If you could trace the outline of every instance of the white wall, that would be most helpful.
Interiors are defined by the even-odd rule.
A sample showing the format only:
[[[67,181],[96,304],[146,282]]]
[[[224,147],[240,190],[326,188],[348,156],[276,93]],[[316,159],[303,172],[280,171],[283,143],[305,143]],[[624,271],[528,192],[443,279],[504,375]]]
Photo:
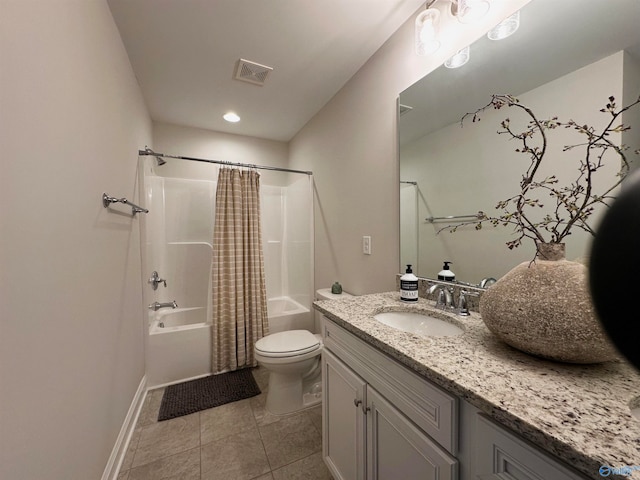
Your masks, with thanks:
[[[442,31],[443,47],[432,57],[417,57],[414,52],[413,41],[415,17],[411,17],[308,124],[290,142],[290,168],[314,170],[315,183],[315,287],[320,288],[329,286],[338,279],[347,292],[358,294],[395,289],[394,274],[398,272],[399,258],[399,180],[396,101],[399,93],[437,67],[456,50],[469,44],[506,16],[527,4],[528,0],[495,0],[489,15],[480,24],[463,26],[444,13]],[[362,254],[362,238],[365,234],[372,236],[372,255]]]
[[[139,233],[139,218],[114,212],[128,212],[128,208],[115,207],[112,214],[100,204],[103,192],[136,200],[136,150],[151,142],[151,123],[115,25],[105,1],[63,0],[52,2],[25,0],[2,0],[0,7],[0,139],[2,162],[0,197],[0,306],[0,478],[15,480],[100,479],[132,400],[144,374],[144,352]]]
[[[268,140],[201,129],[154,122],[153,127],[154,150],[166,154],[241,163],[286,167],[288,162],[288,143],[278,141]],[[183,160],[168,159],[165,165],[154,170],[158,175],[202,179],[217,179],[217,165]],[[285,177],[281,174],[261,170],[262,183],[274,185],[278,184],[277,180]]]
[[[504,243],[514,239],[512,227],[493,227],[488,223],[478,232],[473,225],[463,226],[453,233],[447,231],[437,232],[447,226],[447,222],[429,223],[424,221],[425,217],[473,214],[480,210],[491,216],[499,216],[502,212],[494,209],[497,202],[518,194],[520,181],[529,164],[529,156],[513,151],[523,145],[505,134],[497,135],[502,120],[510,117],[512,129],[517,132],[524,131],[530,118],[515,108],[490,109],[481,114],[482,122],[465,122],[463,130],[458,122],[443,128],[402,147],[401,177],[417,180],[422,194],[419,203],[419,271],[422,276],[435,278],[445,259],[449,260],[458,280],[477,283],[486,277],[499,278],[520,262],[529,261],[535,256],[535,244],[526,238],[518,249],[509,250]],[[522,105],[529,107],[540,120],[556,117],[565,122],[570,119],[602,129],[610,119],[609,115],[600,112],[611,95],[622,99],[623,65],[623,51],[608,57],[525,93],[517,93]],[[558,188],[570,185],[578,176],[580,163],[586,152],[580,147],[563,153],[563,146],[584,143],[585,137],[570,129],[560,128],[547,131],[547,152],[536,176],[538,181],[555,174],[559,181]],[[594,175],[594,193],[600,193],[616,182],[621,163],[619,156],[611,151],[604,157],[604,167]],[[565,237],[567,259],[587,256],[592,236],[575,227],[570,236]],[[545,213],[553,213],[554,203],[547,194],[538,190],[539,199],[545,208],[528,209],[527,213],[532,220],[540,222]],[[594,228],[597,224],[599,207],[589,223]],[[540,145],[538,136],[529,145]],[[533,191],[529,198],[535,198]]]

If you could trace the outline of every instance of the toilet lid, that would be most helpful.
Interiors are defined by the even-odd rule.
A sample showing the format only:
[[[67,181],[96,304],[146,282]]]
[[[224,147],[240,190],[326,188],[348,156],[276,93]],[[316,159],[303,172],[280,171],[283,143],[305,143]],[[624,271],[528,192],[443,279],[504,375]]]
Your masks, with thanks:
[[[300,355],[314,351],[320,347],[320,342],[316,336],[307,330],[293,330],[272,334],[264,337],[256,342],[255,347],[256,352],[264,356],[279,357],[284,357]]]

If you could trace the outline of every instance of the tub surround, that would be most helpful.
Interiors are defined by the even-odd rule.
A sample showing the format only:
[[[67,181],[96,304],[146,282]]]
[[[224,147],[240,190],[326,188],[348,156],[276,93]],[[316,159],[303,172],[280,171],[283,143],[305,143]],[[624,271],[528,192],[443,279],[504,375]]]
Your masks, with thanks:
[[[289,330],[302,329],[311,330],[313,327],[313,313],[310,309],[310,303],[305,303],[305,306],[299,303],[292,298],[284,296],[267,299],[267,305],[269,324],[269,333],[275,333]]]
[[[490,333],[477,313],[473,312],[469,317],[454,317],[454,323],[464,325],[465,333],[456,337],[423,338],[394,329],[374,320],[373,315],[383,310],[424,311],[433,310],[433,301],[420,298],[416,305],[401,302],[399,292],[389,292],[362,296],[336,301],[315,301],[315,308],[337,324],[449,392],[458,396],[521,436],[594,480],[600,478],[599,469],[604,465],[615,467],[640,465],[640,423],[631,416],[629,405],[640,393],[640,373],[622,359],[598,365],[573,365],[550,362],[520,352],[503,343]],[[627,478],[640,478],[640,471],[635,471]]]

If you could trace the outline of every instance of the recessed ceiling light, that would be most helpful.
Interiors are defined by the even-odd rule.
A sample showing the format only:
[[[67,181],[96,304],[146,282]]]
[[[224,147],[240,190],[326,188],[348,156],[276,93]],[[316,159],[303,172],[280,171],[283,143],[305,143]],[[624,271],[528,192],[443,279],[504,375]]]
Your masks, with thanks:
[[[236,113],[232,112],[228,112],[222,116],[227,121],[233,123],[239,122],[240,120],[240,118]]]

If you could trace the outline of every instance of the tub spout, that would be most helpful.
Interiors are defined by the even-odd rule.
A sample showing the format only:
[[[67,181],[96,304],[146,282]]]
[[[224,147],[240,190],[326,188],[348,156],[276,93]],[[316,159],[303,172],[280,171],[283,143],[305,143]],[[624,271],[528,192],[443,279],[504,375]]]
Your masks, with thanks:
[[[169,308],[169,307],[174,309],[178,307],[178,306],[175,300],[172,302],[162,303],[156,302],[152,303],[148,308],[154,311],[156,311],[160,309],[161,308]]]

